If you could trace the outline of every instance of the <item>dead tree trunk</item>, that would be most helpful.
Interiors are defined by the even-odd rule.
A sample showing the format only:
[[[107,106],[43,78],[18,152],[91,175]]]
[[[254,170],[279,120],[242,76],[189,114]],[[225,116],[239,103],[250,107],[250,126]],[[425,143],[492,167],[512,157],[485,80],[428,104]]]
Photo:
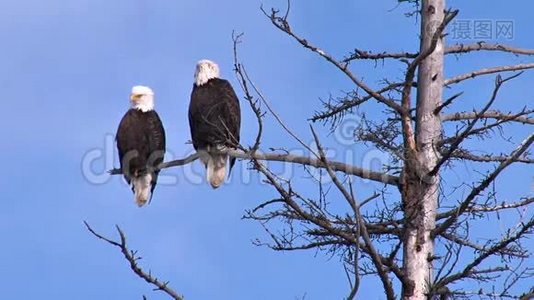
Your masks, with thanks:
[[[441,121],[438,114],[434,113],[442,100],[444,50],[443,41],[438,29],[444,21],[444,0],[428,0],[422,2],[421,13],[422,20],[421,27],[421,40],[420,53],[432,51],[419,65],[417,83],[416,122],[415,138],[416,146],[414,155],[406,155],[406,170],[410,170],[409,174],[405,173],[405,181],[403,197],[407,197],[411,199],[403,199],[406,224],[404,239],[404,261],[405,283],[403,289],[403,299],[426,299],[428,295],[429,285],[432,280],[432,260],[434,252],[434,244],[431,233],[435,226],[435,222],[438,198],[439,175],[427,175],[435,166],[439,158],[436,145],[441,133]]]
[[[405,283],[403,289],[403,299],[428,299],[429,285],[432,280],[432,260],[434,253],[434,243],[431,233],[435,226],[438,197],[439,175],[427,175],[435,166],[439,158],[436,143],[440,137],[442,128],[439,114],[434,113],[442,100],[444,52],[443,40],[440,33],[435,35],[444,20],[444,0],[428,0],[422,2],[421,13],[422,20],[420,53],[434,50],[419,64],[417,84],[416,121],[415,140],[416,144],[415,155],[408,155],[406,161],[406,169],[411,171],[406,177],[403,196],[411,199],[404,199],[406,227],[404,238],[404,261]]]

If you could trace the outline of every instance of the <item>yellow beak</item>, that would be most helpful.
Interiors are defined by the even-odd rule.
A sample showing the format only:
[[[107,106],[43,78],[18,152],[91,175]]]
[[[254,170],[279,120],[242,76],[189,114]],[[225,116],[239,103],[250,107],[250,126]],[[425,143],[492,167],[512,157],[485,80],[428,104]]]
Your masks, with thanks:
[[[137,94],[131,94],[130,97],[130,101],[135,103],[138,102],[141,95]]]

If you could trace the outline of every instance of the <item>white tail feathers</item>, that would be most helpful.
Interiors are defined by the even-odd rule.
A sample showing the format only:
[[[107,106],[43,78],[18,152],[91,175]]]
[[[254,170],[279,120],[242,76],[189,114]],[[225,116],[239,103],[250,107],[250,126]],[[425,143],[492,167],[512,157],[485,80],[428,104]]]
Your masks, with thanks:
[[[204,161],[206,166],[207,174],[207,179],[208,181],[214,189],[219,187],[224,181],[226,174],[226,165],[228,157],[227,155],[215,154],[210,154],[206,161],[208,162]]]
[[[151,197],[152,179],[152,174],[146,174],[138,177],[132,178],[131,182],[134,192],[134,198],[136,203],[140,207],[147,203]]]

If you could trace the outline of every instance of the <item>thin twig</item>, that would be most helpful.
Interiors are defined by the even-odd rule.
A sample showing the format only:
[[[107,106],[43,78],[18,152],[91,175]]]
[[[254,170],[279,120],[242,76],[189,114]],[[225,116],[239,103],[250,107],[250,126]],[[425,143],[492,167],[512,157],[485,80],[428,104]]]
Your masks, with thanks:
[[[354,197],[345,188],[338,178],[333,170],[330,166],[319,140],[319,139],[312,126],[310,126],[313,135],[322,161],[324,162],[327,171],[330,177],[338,189],[343,195],[352,208],[357,219],[362,237],[370,254],[372,260],[384,287],[387,299],[391,300],[396,299],[392,284],[385,269],[380,256],[374,246],[366,228],[366,223],[361,214],[359,205]]]
[[[243,34],[235,34],[233,31],[232,36],[233,42],[234,64],[234,72],[235,72],[241,87],[245,94],[245,98],[249,104],[256,117],[258,125],[258,133],[257,131],[255,142],[251,149],[253,151],[258,150],[260,145],[263,131],[263,119],[262,121],[263,114],[256,100],[255,102],[250,92],[248,87],[248,83],[243,73],[245,68],[242,63],[238,59],[238,49],[237,45],[241,42],[240,40]]]

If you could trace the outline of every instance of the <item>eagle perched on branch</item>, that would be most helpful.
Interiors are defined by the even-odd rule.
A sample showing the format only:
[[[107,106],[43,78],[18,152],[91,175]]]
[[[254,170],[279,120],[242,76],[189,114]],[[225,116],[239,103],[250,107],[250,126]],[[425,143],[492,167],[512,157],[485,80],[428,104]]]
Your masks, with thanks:
[[[126,181],[131,185],[135,200],[138,206],[142,206],[150,200],[156,185],[159,172],[156,168],[163,160],[165,149],[165,132],[161,121],[158,115],[154,110],[154,93],[149,87],[141,86],[134,86],[130,96],[131,107],[122,118],[117,131],[116,138],[122,172]]]
[[[194,77],[194,81],[189,108],[189,120],[192,140],[195,150],[200,151],[207,151],[208,155],[202,155],[201,160],[206,168],[206,176],[208,181],[214,189],[218,187],[222,184],[226,175],[226,169],[228,158],[227,154],[212,153],[209,151],[216,150],[222,150],[229,147],[234,148],[239,144],[240,134],[240,125],[241,119],[239,102],[235,92],[230,83],[226,80],[220,78],[220,72],[217,64],[209,60],[202,60],[197,63]],[[235,158],[230,158],[229,173],[235,162]]]

